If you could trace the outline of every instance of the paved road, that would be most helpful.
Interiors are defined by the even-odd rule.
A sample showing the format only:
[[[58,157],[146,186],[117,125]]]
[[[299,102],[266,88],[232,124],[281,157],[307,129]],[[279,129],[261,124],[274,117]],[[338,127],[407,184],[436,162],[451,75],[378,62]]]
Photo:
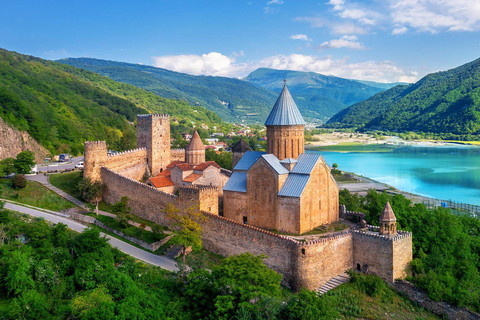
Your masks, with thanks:
[[[162,268],[171,271],[179,271],[175,261],[164,257],[152,254],[120,240],[101,233],[101,234],[106,236],[112,246],[117,248],[123,252],[145,262]],[[4,208],[42,218],[43,218],[56,224],[60,222],[66,224],[69,228],[78,232],[82,232],[86,227],[86,226],[78,222],[59,216],[45,212],[6,202]]]
[[[84,160],[83,156],[81,157],[70,158],[69,162],[64,163],[62,162],[53,162],[48,164],[48,166],[46,165],[37,165],[37,168],[39,172],[43,172],[50,171],[58,170],[73,169],[77,163]]]

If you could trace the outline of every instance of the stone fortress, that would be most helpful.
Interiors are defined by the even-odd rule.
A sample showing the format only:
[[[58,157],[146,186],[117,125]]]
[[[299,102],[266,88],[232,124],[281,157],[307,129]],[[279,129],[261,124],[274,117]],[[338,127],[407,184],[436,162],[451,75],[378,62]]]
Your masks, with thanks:
[[[132,213],[163,225],[170,224],[163,210],[171,202],[181,210],[197,204],[207,218],[202,224],[204,249],[226,256],[248,252],[255,254],[265,254],[268,258],[264,261],[269,267],[283,275],[283,283],[296,291],[303,287],[314,291],[331,279],[351,268],[375,274],[390,282],[405,277],[412,255],[412,233],[397,230],[395,215],[388,202],[380,218],[380,227],[368,226],[353,228],[325,236],[303,237],[296,236],[322,225],[338,221],[342,215],[338,202],[338,187],[322,157],[316,154],[304,153],[304,120],[285,85],[266,122],[267,130],[267,153],[250,151],[248,146],[242,141],[232,148],[234,168],[232,172],[221,168],[214,162],[205,162],[205,148],[196,132],[185,149],[170,149],[170,123],[168,115],[137,115],[137,149],[114,155],[108,155],[105,141],[85,142],[84,177],[102,181],[105,185],[104,200],[110,203],[119,202],[122,196],[128,196]],[[281,235],[277,232],[294,235]]]

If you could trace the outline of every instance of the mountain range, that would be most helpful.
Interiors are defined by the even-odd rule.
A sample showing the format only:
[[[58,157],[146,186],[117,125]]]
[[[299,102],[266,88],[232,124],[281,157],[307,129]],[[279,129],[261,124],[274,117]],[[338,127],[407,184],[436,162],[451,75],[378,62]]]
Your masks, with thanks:
[[[415,131],[435,133],[448,133],[465,136],[480,134],[480,58],[471,62],[450,70],[429,74],[414,84],[398,86],[377,94],[368,99],[341,111],[328,121],[327,126],[334,127],[353,127],[401,132],[406,131]]]
[[[191,121],[221,126],[226,124],[216,114],[201,107],[192,108],[187,102],[166,99],[134,86],[116,82],[108,78],[89,71],[38,58],[0,49],[0,116],[5,122],[21,131],[25,131],[52,153],[69,152],[76,154],[82,153],[84,140],[105,140],[118,150],[135,147],[135,129],[133,124],[138,113],[169,113],[177,122],[191,125]]]
[[[69,58],[60,60],[58,62],[95,72],[117,81],[134,85],[166,98],[183,100],[193,105],[201,105],[221,116],[224,121],[237,122],[244,120],[254,123],[263,123],[268,115],[282,87],[284,78],[288,79],[288,86],[302,114],[311,121],[326,120],[339,111],[354,103],[365,99],[396,84],[380,84],[372,83],[366,84],[356,81],[309,72],[287,71],[261,68],[255,71],[242,80],[222,77],[204,76],[194,76],[151,66],[87,58]]]

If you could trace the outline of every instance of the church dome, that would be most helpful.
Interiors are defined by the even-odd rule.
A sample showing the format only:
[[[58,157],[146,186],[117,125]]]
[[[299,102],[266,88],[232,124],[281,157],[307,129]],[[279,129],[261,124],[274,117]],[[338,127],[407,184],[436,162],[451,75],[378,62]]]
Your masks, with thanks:
[[[264,125],[304,125],[306,124],[293,99],[285,84],[283,89],[267,119]]]
[[[185,149],[186,150],[205,150],[205,146],[204,146],[202,141],[196,129],[195,132],[189,143]]]

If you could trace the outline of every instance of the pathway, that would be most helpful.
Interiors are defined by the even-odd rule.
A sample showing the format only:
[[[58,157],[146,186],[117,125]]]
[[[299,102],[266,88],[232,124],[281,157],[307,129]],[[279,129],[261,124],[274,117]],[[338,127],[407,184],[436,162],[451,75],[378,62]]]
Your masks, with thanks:
[[[320,295],[322,295],[330,290],[335,288],[340,285],[349,281],[350,278],[349,278],[348,274],[344,273],[342,274],[337,276],[331,279],[316,291]]]
[[[106,237],[111,245],[117,248],[121,251],[135,258],[143,261],[152,265],[157,266],[170,271],[178,271],[179,269],[175,261],[166,257],[153,254],[138,248],[111,236],[101,233],[101,235]],[[73,220],[68,219],[61,216],[61,213],[56,213],[60,215],[56,215],[44,211],[40,208],[33,209],[33,206],[26,207],[8,202],[5,202],[4,208],[34,216],[43,218],[55,224],[60,223],[66,224],[69,228],[78,232],[82,232],[87,226]]]

